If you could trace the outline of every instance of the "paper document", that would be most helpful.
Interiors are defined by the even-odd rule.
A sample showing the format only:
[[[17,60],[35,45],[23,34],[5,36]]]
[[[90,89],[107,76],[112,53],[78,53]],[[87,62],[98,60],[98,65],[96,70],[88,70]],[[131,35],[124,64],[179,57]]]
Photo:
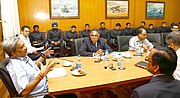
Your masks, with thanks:
[[[66,71],[63,67],[61,68],[55,68],[47,74],[47,77],[50,78],[58,77],[65,76],[67,75]]]

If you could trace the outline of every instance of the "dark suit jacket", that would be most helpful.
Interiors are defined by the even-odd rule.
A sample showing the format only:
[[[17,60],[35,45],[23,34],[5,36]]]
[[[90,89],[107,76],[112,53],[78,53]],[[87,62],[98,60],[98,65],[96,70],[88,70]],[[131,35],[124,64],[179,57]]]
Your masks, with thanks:
[[[156,76],[151,79],[150,83],[146,84],[135,89],[132,94],[131,98],[180,98],[180,81],[176,80],[171,76],[166,75],[162,75],[160,76]]]
[[[100,38],[97,43],[97,47],[94,45],[92,43],[89,38],[82,40],[84,41],[82,45],[81,46],[79,51],[80,55],[85,56],[93,56],[93,52],[94,54],[97,50],[101,49],[104,50],[104,53],[107,48],[109,53],[113,51],[112,50],[109,45],[105,42],[103,38]]]

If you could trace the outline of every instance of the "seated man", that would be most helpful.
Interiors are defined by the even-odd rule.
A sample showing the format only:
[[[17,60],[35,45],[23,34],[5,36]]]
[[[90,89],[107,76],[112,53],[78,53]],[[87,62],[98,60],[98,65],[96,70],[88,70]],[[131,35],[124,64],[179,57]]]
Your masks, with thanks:
[[[123,29],[123,35],[128,36],[132,36],[133,34],[134,29],[131,28],[131,23],[129,22],[126,23],[126,28]]]
[[[162,26],[158,27],[157,28],[157,32],[160,33],[164,33],[169,32],[167,33],[171,32],[170,26],[169,28],[166,24],[166,22],[162,22]]]
[[[155,29],[153,25],[154,24],[149,24],[149,28],[146,29],[147,33],[157,33],[156,27]]]
[[[89,35],[91,31],[89,28],[90,28],[90,25],[89,24],[85,24],[85,30],[81,31],[80,34],[80,38],[87,37],[89,37]]]
[[[32,45],[33,46],[37,48],[42,47],[46,46],[45,45],[45,41],[46,43],[44,32],[39,32],[39,26],[38,25],[34,25],[33,27],[34,31],[30,33],[29,38]]]
[[[110,31],[106,28],[105,27],[105,23],[103,22],[100,23],[100,28],[98,30],[100,34],[100,37],[104,39],[107,44],[110,38],[110,33],[109,35]]]
[[[89,38],[84,40],[83,44],[81,46],[79,51],[80,55],[85,56],[102,56],[104,53],[106,49],[107,49],[109,53],[113,51],[112,50],[108,45],[103,39],[104,38],[100,38],[100,36],[99,32],[95,29],[93,29],[90,34],[90,37]]]
[[[53,49],[54,49],[56,48],[54,47],[59,47],[59,48],[55,50],[58,50],[59,51],[61,56],[64,54],[63,51],[64,50],[63,39],[62,31],[59,29],[58,28],[58,24],[59,23],[56,22],[52,23],[52,29],[48,31],[47,38],[49,46],[50,47]]]
[[[169,33],[166,37],[166,41],[168,45],[168,47],[170,47],[174,49],[175,50],[178,57],[176,70],[174,71],[173,76],[175,79],[180,80],[180,32],[176,32],[172,33]]]
[[[129,50],[135,50],[139,48],[137,47],[140,47],[144,49],[145,51],[148,50],[152,49],[153,48],[153,44],[149,42],[146,38],[147,37],[147,33],[146,30],[141,28],[141,29],[138,30],[138,35],[131,38],[129,42]]]
[[[123,31],[119,28],[121,28],[121,24],[119,23],[117,23],[115,28],[112,30],[111,29],[110,38],[109,44],[111,48],[112,48],[112,47],[117,45],[117,36],[121,36],[123,33]]]
[[[64,39],[66,42],[66,46],[71,47],[71,54],[69,55],[74,56],[75,54],[75,46],[74,39],[77,39],[78,37],[78,35],[76,31],[76,26],[74,25],[72,25],[71,28],[72,29],[66,32],[65,33]]]
[[[24,42],[17,37],[13,37],[4,41],[2,47],[4,50],[8,55],[10,59],[10,60],[6,68],[7,69],[9,73],[13,83],[18,93],[24,98],[28,97],[30,95],[34,94],[38,94],[46,92],[48,92],[48,87],[47,78],[46,76],[49,71],[53,70],[53,68],[55,65],[56,64],[52,60],[46,65],[44,66],[40,63],[44,61],[46,56],[51,54],[50,48],[43,52],[40,58],[35,62],[32,61],[27,55],[27,47],[26,47]],[[39,96],[38,98],[43,98],[43,96]],[[62,95],[60,96],[64,96],[66,95]],[[71,95],[75,96],[74,94]]]
[[[173,24],[171,28],[171,30],[173,33],[178,32],[179,32],[179,25],[177,24]]]
[[[164,47],[158,47],[160,48],[152,49],[149,55],[146,59],[147,63],[147,70],[154,75],[153,76],[153,77],[149,83],[139,87],[134,90],[132,94],[131,98],[179,98],[180,94],[180,81],[174,79],[172,75],[176,68],[177,62],[177,57],[176,53],[172,48]]]
[[[137,28],[141,28],[145,29],[145,25],[146,25],[145,21],[141,21],[141,23],[140,27]]]
[[[33,60],[37,60],[40,56],[42,54],[37,50],[41,50],[45,48],[43,48],[39,47],[41,48],[36,48],[32,46],[31,45],[29,38],[30,27],[28,26],[22,26],[21,31],[21,33],[18,37],[24,42],[26,47],[27,47],[27,52],[29,57]]]

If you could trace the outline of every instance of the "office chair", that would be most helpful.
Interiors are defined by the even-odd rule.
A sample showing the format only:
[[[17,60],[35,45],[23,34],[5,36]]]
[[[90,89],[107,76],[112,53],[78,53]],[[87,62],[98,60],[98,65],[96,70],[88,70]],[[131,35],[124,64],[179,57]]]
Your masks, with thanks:
[[[15,88],[9,73],[7,69],[6,68],[6,67],[9,62],[9,58],[4,59],[1,63],[0,61],[0,77],[6,87],[7,88],[10,95],[10,98],[14,98],[12,97],[17,98],[24,98],[19,94],[18,94],[17,90],[15,89],[17,88]],[[48,92],[44,92],[40,93],[31,95],[29,95],[29,97],[33,98],[31,97],[43,96],[48,94]]]
[[[132,36],[117,36],[117,39],[118,51],[125,51],[129,50],[129,41]]]
[[[70,53],[71,49],[72,48],[68,46],[66,41],[64,40],[63,40],[64,48],[64,52],[65,56],[68,56]],[[63,38],[64,38],[66,32],[69,32],[67,31],[63,31]]]
[[[8,90],[9,93],[11,98],[14,97],[21,97],[18,93],[16,89],[15,88],[10,76],[8,71],[7,71],[6,67],[9,62],[9,58],[7,58],[1,62],[0,65],[0,77],[3,82]]]
[[[83,37],[85,38],[80,38],[73,40],[75,41],[75,45],[76,55],[78,55],[79,51],[79,49],[81,46],[83,42],[83,40],[89,38],[87,37]]]
[[[162,41],[162,45],[165,46],[167,45],[165,40],[166,38],[166,36],[171,32],[167,33],[160,33]]]
[[[152,43],[154,46],[154,47],[158,46],[162,44],[161,36],[160,33],[148,33],[147,36],[148,41]]]

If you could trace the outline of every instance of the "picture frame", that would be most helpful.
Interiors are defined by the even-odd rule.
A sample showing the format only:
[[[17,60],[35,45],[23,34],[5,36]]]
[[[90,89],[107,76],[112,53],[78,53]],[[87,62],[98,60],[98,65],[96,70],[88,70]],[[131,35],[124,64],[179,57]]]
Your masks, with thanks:
[[[164,19],[165,11],[165,2],[160,2],[150,1],[146,1],[146,19]]]
[[[105,18],[108,19],[114,19],[112,18],[118,19],[127,18],[128,20],[129,16],[129,0],[105,0]]]
[[[64,0],[66,1],[62,0],[49,0],[50,10],[50,18],[53,19],[78,19],[80,18],[80,14],[79,5],[80,7],[79,3],[79,0]]]

